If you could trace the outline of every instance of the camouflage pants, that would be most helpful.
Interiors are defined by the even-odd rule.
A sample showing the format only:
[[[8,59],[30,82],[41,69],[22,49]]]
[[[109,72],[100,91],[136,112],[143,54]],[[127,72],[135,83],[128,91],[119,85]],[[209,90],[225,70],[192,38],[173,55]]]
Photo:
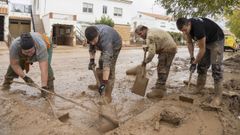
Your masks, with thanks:
[[[209,68],[211,64],[212,68],[212,76],[214,80],[215,83],[222,81],[223,75],[223,69],[222,65],[223,61],[224,43],[224,40],[220,40],[222,41],[217,41],[206,45],[206,51],[202,59],[199,63],[197,67],[197,71],[199,75],[204,75],[206,76],[208,68]]]
[[[54,75],[50,62],[51,62],[51,58],[52,57],[48,57],[48,86],[50,90],[54,90],[54,85],[53,81],[55,78],[54,79]],[[11,84],[10,81],[11,81],[15,78],[18,78],[18,76],[14,71],[11,66],[10,64],[8,67],[8,68],[7,72],[5,76],[5,82],[9,84]],[[22,69],[22,70],[26,70],[25,64],[28,60],[28,58],[23,56],[20,56],[19,59],[19,64]],[[49,49],[53,49],[51,48],[48,49],[48,52],[49,56],[51,56],[53,55],[49,53],[52,53],[52,50],[49,50]]]
[[[157,65],[158,78],[156,84],[157,85],[165,85],[168,77],[171,65],[176,53],[171,53],[163,52],[165,53],[160,53],[158,56],[158,67]]]
[[[117,50],[114,50],[113,55],[110,61],[111,61],[110,64],[110,73],[108,83],[107,89],[109,89],[109,91],[113,91],[112,90],[114,86],[115,78],[115,67],[119,53],[120,53],[121,48]],[[102,71],[103,67],[103,58],[104,60],[102,53],[99,59],[99,67]],[[102,78],[99,79],[102,80]]]

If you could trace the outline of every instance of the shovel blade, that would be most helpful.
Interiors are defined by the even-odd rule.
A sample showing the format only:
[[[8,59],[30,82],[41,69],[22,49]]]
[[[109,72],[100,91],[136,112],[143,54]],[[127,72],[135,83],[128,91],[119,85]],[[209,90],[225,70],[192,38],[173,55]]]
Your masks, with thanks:
[[[57,118],[62,122],[66,122],[69,118],[69,113],[66,113],[64,114]]]
[[[148,84],[149,79],[144,76],[143,76],[140,74],[139,73],[136,77],[134,84],[131,90],[132,93],[142,96],[145,96],[146,89]]]

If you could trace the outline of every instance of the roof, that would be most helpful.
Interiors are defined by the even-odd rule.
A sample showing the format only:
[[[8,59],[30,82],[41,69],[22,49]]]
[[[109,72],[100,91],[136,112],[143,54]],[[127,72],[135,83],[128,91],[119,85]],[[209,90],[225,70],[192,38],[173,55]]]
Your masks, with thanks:
[[[169,16],[166,16],[158,14],[149,13],[143,12],[139,12],[140,14],[144,14],[144,15],[152,17],[156,19],[163,20],[173,20],[173,17]]]
[[[123,3],[132,4],[134,2],[131,0],[109,0],[111,1],[122,2]]]

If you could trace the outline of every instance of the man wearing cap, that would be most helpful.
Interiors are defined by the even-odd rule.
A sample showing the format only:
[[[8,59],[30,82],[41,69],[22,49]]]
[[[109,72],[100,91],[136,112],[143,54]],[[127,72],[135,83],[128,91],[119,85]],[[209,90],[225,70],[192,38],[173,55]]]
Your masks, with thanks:
[[[135,34],[139,35],[141,38],[146,40],[147,47],[143,49],[145,50],[143,51],[148,51],[148,54],[146,58],[143,62],[142,65],[146,66],[149,62],[151,62],[156,53],[157,55],[158,53],[158,67],[157,65],[158,78],[156,82],[155,87],[153,87],[151,92],[147,93],[147,97],[150,98],[162,98],[166,92],[166,88],[165,86],[168,76],[171,64],[177,51],[177,45],[169,33],[157,28],[149,28],[143,25],[139,25],[135,30]]]
[[[101,55],[98,62],[99,62],[98,75],[101,82],[101,83],[98,87],[97,83],[96,85],[89,85],[89,88],[97,90],[97,87],[100,94],[105,93],[105,97],[104,98],[108,101],[106,102],[110,103],[112,99],[111,94],[114,86],[115,76],[115,67],[118,56],[122,46],[122,40],[119,34],[113,28],[106,25],[97,25],[95,26],[91,26],[87,27],[85,31],[85,35],[90,45],[89,46],[90,61],[88,69],[91,70],[95,65],[95,56],[96,50],[100,50],[101,51]]]
[[[49,90],[54,91],[54,86],[53,82],[54,78],[53,71],[50,64],[50,59],[48,53],[48,49],[46,41],[43,38],[41,34],[37,33],[33,32],[35,33],[24,33],[13,41],[10,47],[10,64],[6,73],[3,85],[3,89],[9,89],[11,84],[12,84],[13,79],[16,78],[21,77],[27,84],[32,85],[34,84],[34,81],[24,73],[25,69],[27,74],[29,70],[29,64],[31,64],[34,62],[38,62],[39,64],[40,69],[41,73],[41,84],[42,88]],[[42,96],[47,96],[45,95],[47,94],[42,91]]]

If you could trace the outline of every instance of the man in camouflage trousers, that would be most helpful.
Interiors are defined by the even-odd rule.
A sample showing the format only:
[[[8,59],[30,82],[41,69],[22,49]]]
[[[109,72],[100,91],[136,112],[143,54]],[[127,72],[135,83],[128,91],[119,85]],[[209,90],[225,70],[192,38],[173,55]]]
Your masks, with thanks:
[[[177,26],[179,30],[183,32],[183,33],[187,38],[187,43],[191,59],[191,63],[190,72],[194,72],[197,66],[198,77],[197,80],[197,89],[192,93],[197,94],[202,93],[202,89],[203,89],[206,83],[207,75],[207,71],[211,64],[212,68],[212,76],[214,80],[214,83],[215,95],[211,101],[211,105],[216,106],[217,106],[221,104],[222,96],[222,90],[223,70],[222,65],[223,61],[224,43],[224,34],[222,30],[216,23],[211,20],[207,18],[189,18],[191,19],[183,18],[179,18],[176,23]],[[194,48],[193,43],[192,39],[193,40],[197,41],[197,45],[199,48],[199,50],[195,60],[194,53]]]
[[[92,70],[93,67],[95,67],[95,56],[96,50],[100,50],[101,51],[101,55],[99,59],[99,68],[97,68],[97,73],[101,84],[98,87],[98,84],[94,85],[89,85],[89,89],[95,90],[99,89],[98,90],[100,94],[105,93],[104,97],[107,101],[109,104],[112,100],[112,96],[111,96],[114,85],[115,77],[115,68],[116,62],[122,46],[122,40],[120,36],[113,28],[106,25],[97,25],[95,26],[89,26],[85,31],[85,35],[89,44],[89,51],[90,57],[89,70]]]
[[[150,98],[162,98],[166,92],[166,88],[165,86],[168,76],[171,65],[175,55],[177,51],[177,45],[173,39],[170,34],[160,29],[152,28],[151,29],[145,26],[141,25],[139,25],[134,32],[142,38],[146,40],[147,47],[143,49],[145,50],[143,51],[148,51],[148,56],[142,64],[145,65],[150,62],[151,62],[156,53],[157,55],[158,53],[158,65],[157,67],[158,77],[157,81],[155,85],[150,93],[147,93],[147,97]]]

